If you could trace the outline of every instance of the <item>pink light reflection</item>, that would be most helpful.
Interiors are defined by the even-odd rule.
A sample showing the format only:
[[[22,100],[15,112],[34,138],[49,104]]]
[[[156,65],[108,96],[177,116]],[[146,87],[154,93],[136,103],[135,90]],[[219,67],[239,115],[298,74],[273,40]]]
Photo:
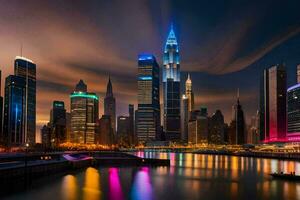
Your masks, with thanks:
[[[122,188],[120,182],[118,171],[118,169],[116,168],[109,168],[109,199],[112,200],[123,200],[124,198],[123,191],[122,193]]]

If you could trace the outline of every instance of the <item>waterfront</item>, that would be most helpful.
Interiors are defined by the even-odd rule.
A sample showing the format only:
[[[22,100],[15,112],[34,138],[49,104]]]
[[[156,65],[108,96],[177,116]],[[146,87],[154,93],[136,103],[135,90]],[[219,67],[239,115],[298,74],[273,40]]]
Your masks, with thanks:
[[[279,171],[289,172],[294,171],[300,175],[300,162],[294,161],[282,161],[274,159],[266,159],[247,157],[241,157],[221,155],[210,155],[182,153],[138,152],[135,154],[142,157],[153,158],[170,159],[171,163],[171,167],[125,167],[119,168],[115,167],[99,168],[95,169],[90,167],[76,173],[68,174],[51,178],[44,178],[38,181],[33,181],[26,191],[15,192],[7,196],[3,199],[46,199],[59,199],[63,200],[70,199],[109,199],[113,200],[118,199],[189,199],[300,199],[300,183],[290,182],[278,180],[273,180],[268,174],[272,172]]]

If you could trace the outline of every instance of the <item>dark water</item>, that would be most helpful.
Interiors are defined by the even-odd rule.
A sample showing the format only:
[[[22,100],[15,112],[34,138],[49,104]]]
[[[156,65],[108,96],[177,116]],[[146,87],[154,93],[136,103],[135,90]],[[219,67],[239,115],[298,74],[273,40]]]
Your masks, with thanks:
[[[31,200],[35,199],[52,200],[83,199],[87,200],[102,199],[116,200],[129,199],[141,200],[158,199],[168,200],[169,199],[182,199],[186,200],[193,199],[220,199],[224,200],[229,199],[300,199],[300,183],[276,180],[269,177],[268,173],[279,171],[289,172],[294,171],[300,175],[300,162],[290,161],[280,161],[273,159],[262,159],[227,156],[175,153],[140,152],[136,154],[143,157],[169,158],[171,161],[171,167],[162,167],[152,168],[148,167],[134,168],[89,168],[75,174],[69,174],[62,177],[57,177],[48,181],[43,179],[42,184],[33,184],[29,190],[8,195],[5,199],[20,199]]]

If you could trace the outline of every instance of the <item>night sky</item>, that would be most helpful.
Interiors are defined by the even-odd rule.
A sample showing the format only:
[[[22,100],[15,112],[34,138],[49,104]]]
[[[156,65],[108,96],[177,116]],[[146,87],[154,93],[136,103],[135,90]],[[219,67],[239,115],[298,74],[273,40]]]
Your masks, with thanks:
[[[37,122],[38,128],[49,120],[49,113],[53,100],[64,100],[68,111],[70,106],[69,96],[79,79],[83,79],[87,83],[89,92],[96,92],[100,97],[100,114],[103,114],[103,98],[105,93],[108,76],[110,74],[117,103],[117,115],[127,114],[129,103],[137,104],[137,54],[142,53],[153,53],[161,66],[162,60],[162,51],[171,23],[173,23],[180,47],[182,79],[182,84],[186,80],[187,72],[191,72],[195,97],[196,109],[200,106],[207,106],[210,115],[217,109],[221,109],[227,122],[231,120],[231,106],[236,102],[236,90],[240,87],[240,99],[248,122],[258,107],[258,94],[260,77],[263,69],[279,63],[285,63],[288,70],[288,87],[296,83],[296,65],[300,63],[300,0],[267,1],[257,0],[216,1],[168,0],[71,0],[25,0],[0,0],[0,65],[2,72],[2,96],[5,76],[13,73],[13,64],[15,56],[20,54],[20,47],[23,43],[23,56],[30,58],[37,64]]]

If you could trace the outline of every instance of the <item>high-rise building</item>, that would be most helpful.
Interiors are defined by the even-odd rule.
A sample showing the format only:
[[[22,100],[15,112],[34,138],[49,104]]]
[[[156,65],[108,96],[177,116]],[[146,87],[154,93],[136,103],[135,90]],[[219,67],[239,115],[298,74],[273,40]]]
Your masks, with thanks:
[[[117,121],[117,131],[118,145],[123,146],[129,146],[130,144],[130,120],[128,116],[118,116]]]
[[[193,118],[189,121],[188,126],[188,143],[191,144],[207,144],[208,142],[208,118],[206,113],[206,115],[202,112],[198,110],[199,111],[192,111],[192,114]]]
[[[133,104],[129,104],[129,108],[128,106],[129,112],[129,128],[130,140],[130,144],[134,144],[135,142],[135,135],[134,120],[134,106]]]
[[[234,136],[231,136],[231,143],[234,144],[245,144],[246,142],[246,133],[245,122],[244,113],[242,109],[242,107],[240,103],[239,96],[239,91],[238,89],[237,102],[234,106],[235,115],[235,119],[233,121],[235,124],[234,129],[235,127],[235,131],[232,131],[232,134],[234,134]]]
[[[98,118],[98,97],[95,93],[91,93],[87,92],[87,86],[81,79],[76,86],[74,92],[70,94],[71,102],[71,142],[75,143],[88,144],[93,144],[95,140],[96,128],[96,121]]]
[[[180,126],[181,122],[180,117],[180,97],[181,99],[180,90],[180,66],[179,49],[177,39],[172,26],[165,45],[163,57],[163,72],[162,76],[163,88],[164,112],[164,130],[166,137],[166,139],[172,141],[176,141],[180,140]]]
[[[267,123],[269,120],[269,78],[269,74],[267,69],[265,69],[261,78],[260,85],[259,113],[259,129],[260,141],[265,141],[269,136],[269,124]]]
[[[66,123],[66,110],[63,101],[54,101],[53,103],[53,107],[50,112],[50,116],[51,136],[51,141],[52,145],[56,146],[67,141],[67,135],[66,130],[67,132]]]
[[[46,149],[51,147],[51,127],[49,123],[48,124],[43,126],[41,129],[41,140],[43,148],[47,148]]]
[[[67,142],[71,142],[71,114],[70,112],[66,112],[66,138]]]
[[[160,100],[159,85],[160,81],[159,76],[159,67],[154,56],[149,54],[143,54],[138,56],[138,109],[136,113],[136,131],[138,142],[147,142],[145,141],[160,139]]]
[[[102,115],[102,116],[98,121],[98,131],[96,139],[96,144],[108,145],[112,145],[113,143],[113,133],[111,125],[111,117],[108,115]]]
[[[209,121],[209,143],[214,144],[223,144],[224,142],[224,117],[221,111],[220,110],[216,110],[216,111],[211,117]]]
[[[287,109],[288,126],[287,135],[288,137],[286,138],[290,141],[299,141],[300,139],[300,83],[299,83],[287,89],[287,102],[288,100]]]
[[[261,117],[260,120],[264,119],[263,121],[264,127],[260,129],[264,131],[264,142],[281,142],[286,140],[286,126],[287,122],[286,111],[286,96],[287,92],[286,87],[286,71],[284,65],[276,65],[266,70],[265,70],[263,90],[263,97],[264,101],[261,101],[260,111],[263,111],[264,117]],[[262,125],[262,122],[259,123]]]
[[[14,75],[21,78],[16,78],[10,77],[9,79],[25,79],[22,81],[18,80],[18,85],[22,82],[22,86],[20,85],[17,87],[21,87],[25,90],[24,97],[25,99],[16,100],[18,101],[22,101],[23,110],[24,114],[24,118],[22,124],[23,127],[20,127],[25,131],[21,134],[24,134],[22,140],[18,141],[23,143],[21,144],[27,143],[31,145],[35,144],[36,134],[36,78],[36,64],[31,60],[20,56],[16,56],[14,63]],[[15,84],[11,82],[11,86]],[[10,125],[6,124],[7,128]],[[10,102],[5,102],[8,103]]]
[[[188,77],[185,83],[185,94],[188,100],[188,110],[190,113],[193,109],[194,111],[194,96],[192,88],[192,82],[190,76],[190,74],[188,74]]]
[[[5,83],[5,95],[4,118],[4,140],[7,145],[22,145],[26,143],[25,125],[26,117],[25,107],[26,103],[26,81],[23,77],[11,75],[6,78]]]
[[[187,96],[186,95],[182,95],[181,108],[181,140],[184,142],[188,142],[188,130],[189,114],[189,100]]]
[[[104,101],[104,114],[110,116],[111,118],[111,126],[113,130],[114,137],[116,137],[116,102],[115,98],[113,94],[113,90],[111,81],[110,76],[107,85],[106,95]]]

